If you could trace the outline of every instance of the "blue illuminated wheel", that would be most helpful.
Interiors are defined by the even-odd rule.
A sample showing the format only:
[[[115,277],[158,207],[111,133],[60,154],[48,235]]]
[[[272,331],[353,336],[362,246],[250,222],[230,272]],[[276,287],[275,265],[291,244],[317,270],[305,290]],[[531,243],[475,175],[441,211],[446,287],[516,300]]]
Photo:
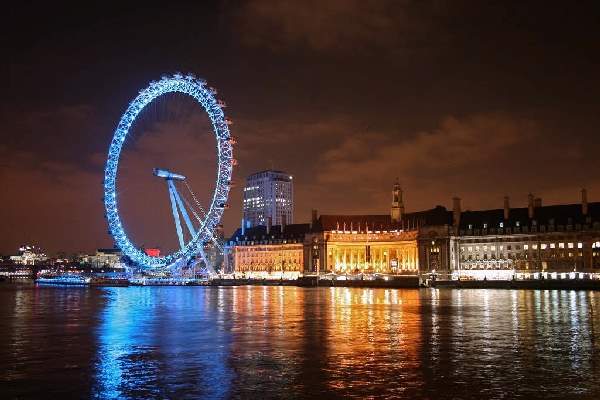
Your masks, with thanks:
[[[215,90],[207,86],[205,81],[190,75],[176,74],[151,83],[148,87],[140,91],[137,97],[129,104],[116,129],[110,146],[105,170],[104,187],[104,204],[110,233],[113,237],[117,247],[138,266],[145,269],[159,269],[187,261],[203,253],[204,243],[213,239],[212,233],[219,222],[227,205],[227,200],[231,184],[232,171],[235,161],[232,155],[232,140],[228,126],[230,122],[225,116],[223,110],[224,104],[215,98]],[[218,168],[215,189],[210,205],[205,211],[203,218],[199,220],[199,227],[191,227],[191,239],[185,244],[181,239],[181,228],[177,219],[181,245],[178,251],[159,257],[149,256],[131,241],[124,230],[118,210],[117,172],[120,155],[129,131],[140,112],[150,103],[161,95],[174,92],[186,94],[194,98],[206,111],[211,121],[217,144]],[[167,175],[169,171],[155,171],[155,175],[168,179],[181,175]],[[178,196],[176,190],[173,195]],[[183,215],[185,210],[180,209]]]

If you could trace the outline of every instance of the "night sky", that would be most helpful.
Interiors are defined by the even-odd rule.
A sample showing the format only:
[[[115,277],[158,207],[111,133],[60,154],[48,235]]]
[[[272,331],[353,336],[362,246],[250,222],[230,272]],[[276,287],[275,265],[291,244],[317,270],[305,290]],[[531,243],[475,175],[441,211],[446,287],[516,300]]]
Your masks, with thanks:
[[[191,72],[206,79],[228,106],[225,113],[235,121],[231,131],[237,138],[235,178],[239,185],[232,191],[224,222],[229,235],[241,220],[241,188],[247,174],[272,167],[295,175],[296,222],[308,222],[311,207],[322,213],[388,213],[393,181],[398,176],[404,190],[407,211],[416,211],[440,204],[450,207],[453,195],[463,198],[463,209],[501,208],[503,195],[510,195],[512,206],[525,206],[528,192],[543,198],[544,204],[579,202],[579,189],[587,187],[590,201],[600,201],[600,7],[598,2],[317,0],[287,1],[258,0],[250,2],[195,2],[196,6],[162,2],[155,7],[146,2],[81,2],[65,8],[54,2],[12,2],[5,11],[2,32],[4,76],[1,100],[0,185],[0,253],[14,253],[21,243],[35,243],[51,253],[85,251],[113,245],[103,216],[102,183],[105,158],[115,127],[128,102],[151,81],[166,73]],[[175,95],[162,99],[144,114],[123,157],[122,201],[125,225],[139,244],[169,247],[175,243],[174,225],[168,214],[168,198],[165,186],[150,174],[152,166],[172,167],[189,175],[195,192],[208,199],[215,171],[214,141],[203,112],[187,99]]]

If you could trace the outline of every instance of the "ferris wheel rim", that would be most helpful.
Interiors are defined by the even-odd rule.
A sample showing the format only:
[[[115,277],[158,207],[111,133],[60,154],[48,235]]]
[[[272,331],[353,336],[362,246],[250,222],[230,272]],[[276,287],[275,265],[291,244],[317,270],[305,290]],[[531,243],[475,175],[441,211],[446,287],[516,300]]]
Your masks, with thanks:
[[[221,219],[229,193],[233,166],[232,144],[227,120],[222,109],[221,103],[214,96],[215,90],[207,86],[205,81],[190,75],[175,74],[171,76],[163,76],[161,80],[152,82],[131,101],[115,129],[109,149],[105,170],[104,183],[104,205],[110,233],[114,239],[117,247],[136,264],[147,269],[154,269],[170,266],[182,260],[186,261],[199,253],[199,246],[202,246]],[[184,93],[195,99],[209,116],[217,143],[217,176],[213,195],[204,219],[195,235],[180,249],[164,256],[155,257],[147,255],[132,242],[126,232],[118,212],[117,175],[120,156],[130,129],[141,111],[157,98],[168,93]]]

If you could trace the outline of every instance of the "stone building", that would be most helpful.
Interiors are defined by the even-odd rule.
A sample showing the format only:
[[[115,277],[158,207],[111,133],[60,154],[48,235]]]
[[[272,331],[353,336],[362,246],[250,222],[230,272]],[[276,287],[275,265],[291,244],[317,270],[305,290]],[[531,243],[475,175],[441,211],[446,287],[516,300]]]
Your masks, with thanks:
[[[443,270],[448,263],[447,255],[449,246],[448,225],[446,220],[447,210],[441,206],[430,210],[412,213],[402,213],[400,219],[392,219],[394,208],[391,215],[323,215],[319,217],[313,212],[313,228],[307,236],[307,256],[305,272],[311,274],[316,273],[353,274],[362,273],[369,274],[418,275],[420,270],[438,269]]]
[[[378,215],[319,215],[313,210],[311,223],[277,226],[260,226],[237,230],[226,246],[228,271],[263,277],[285,273],[289,276],[312,275],[419,275],[424,279],[483,279],[600,278],[600,203],[588,203],[586,190],[582,190],[580,204],[542,206],[542,200],[530,194],[527,207],[511,209],[509,198],[505,196],[502,208],[478,211],[462,211],[460,198],[454,198],[452,210],[439,206],[429,210],[405,213],[401,187],[396,183],[393,189],[390,213]]]
[[[505,197],[502,209],[462,212],[456,228],[451,236],[450,266],[454,278],[479,279],[512,279],[513,275],[519,278],[546,278],[587,277],[591,274],[600,273],[600,203],[588,203],[586,190],[582,190],[581,203],[560,205],[542,206],[542,200],[529,194],[527,208],[511,208],[509,198]]]
[[[273,278],[294,279],[302,275],[304,268],[304,239],[310,228],[310,224],[291,224],[293,225],[259,226],[248,228],[242,227],[238,229],[224,247],[225,272],[234,274],[239,277],[254,278]]]

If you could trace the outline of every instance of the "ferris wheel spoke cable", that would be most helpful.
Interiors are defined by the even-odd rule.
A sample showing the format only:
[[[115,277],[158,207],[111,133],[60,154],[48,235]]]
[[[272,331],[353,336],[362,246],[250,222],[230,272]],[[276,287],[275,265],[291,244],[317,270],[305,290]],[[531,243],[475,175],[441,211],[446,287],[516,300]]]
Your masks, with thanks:
[[[191,194],[194,201],[204,216],[206,216],[206,213],[203,208],[201,204],[197,198],[196,198],[195,194],[191,188],[191,186],[186,182],[188,181],[183,181],[190,194]]]
[[[181,196],[184,202],[201,225],[202,225],[203,219],[198,215],[194,209],[194,208],[185,197],[186,196]],[[213,232],[206,230],[207,234],[209,235],[211,240],[220,251],[224,250],[223,249],[222,246],[219,242],[215,237],[213,233]],[[201,208],[201,205],[197,202],[199,207]]]

